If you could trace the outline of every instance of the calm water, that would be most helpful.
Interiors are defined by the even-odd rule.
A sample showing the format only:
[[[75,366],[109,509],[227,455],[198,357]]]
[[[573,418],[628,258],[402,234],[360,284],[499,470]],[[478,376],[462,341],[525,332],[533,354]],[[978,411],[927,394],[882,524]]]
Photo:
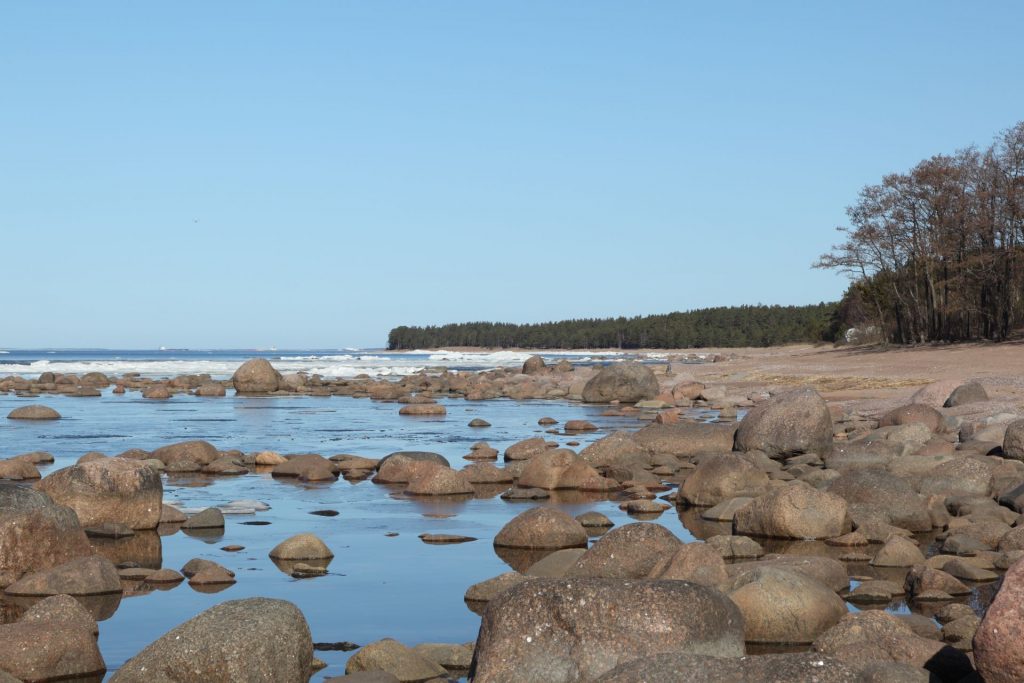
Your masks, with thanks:
[[[124,598],[112,617],[101,623],[100,645],[110,672],[166,631],[220,601],[252,596],[278,597],[298,604],[309,621],[315,641],[364,643],[390,636],[410,645],[422,642],[465,642],[475,639],[480,619],[464,605],[466,587],[510,569],[492,549],[491,540],[508,519],[535,503],[507,503],[498,497],[450,502],[405,499],[390,489],[367,482],[309,486],[273,479],[265,473],[238,477],[165,477],[165,498],[190,507],[207,507],[238,499],[256,499],[269,503],[273,509],[251,516],[229,516],[223,536],[202,539],[179,532],[168,537],[138,536],[118,543],[120,557],[177,569],[194,556],[212,559],[235,571],[239,582],[216,594],[197,593],[184,582],[171,590]],[[136,392],[116,397],[107,391],[101,398],[44,397],[42,401],[60,411],[64,419],[52,422],[0,421],[0,458],[34,450],[52,451],[57,461],[42,474],[70,464],[91,449],[113,455],[131,447],[150,448],[185,439],[206,439],[223,449],[359,454],[377,458],[398,450],[430,450],[443,454],[458,468],[474,442],[485,439],[499,449],[525,438],[542,434],[563,444],[573,439],[585,445],[615,428],[638,426],[636,419],[600,417],[601,408],[550,401],[445,401],[450,414],[443,418],[399,417],[397,404],[338,397],[206,398],[176,396],[170,401],[143,401]],[[267,557],[271,548],[285,538],[305,530],[319,535],[336,554],[328,576],[298,581],[278,570]],[[586,417],[602,428],[601,433],[569,437],[546,435],[536,423],[544,415],[561,421]],[[620,524],[631,521],[612,501],[557,503],[573,514],[598,509]],[[427,531],[477,536],[477,542],[443,546],[426,545],[416,537]],[[318,652],[318,656],[330,665],[323,675],[340,675],[348,652]],[[0,394],[0,415],[36,400]],[[658,519],[683,539],[693,539],[672,512]],[[483,417],[494,426],[482,429],[466,426],[473,417]],[[309,514],[321,508],[335,508],[341,515],[329,518]],[[219,549],[228,544],[244,545],[246,550],[232,554]],[[271,521],[269,526],[244,525],[253,519]]]

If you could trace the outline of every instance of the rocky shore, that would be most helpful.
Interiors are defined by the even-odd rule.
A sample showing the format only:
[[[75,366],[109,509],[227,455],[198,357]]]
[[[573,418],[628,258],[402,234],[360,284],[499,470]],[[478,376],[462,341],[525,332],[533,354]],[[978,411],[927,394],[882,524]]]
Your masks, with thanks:
[[[818,392],[812,382],[760,383],[752,373],[725,382],[730,360],[721,356],[714,365],[615,363],[601,369],[531,358],[519,370],[423,373],[394,381],[279,374],[265,359],[248,360],[229,381],[185,375],[162,381],[130,375],[53,375],[0,379],[0,390],[33,400],[8,414],[10,420],[60,420],[46,396],[96,397],[101,391],[138,392],[147,400],[173,401],[178,393],[231,401],[233,396],[345,396],[393,403],[402,419],[450,419],[442,399],[560,399],[607,405],[606,414],[636,419],[636,429],[610,432],[580,450],[534,435],[500,452],[481,440],[457,467],[438,453],[404,450],[379,459],[365,456],[242,452],[197,439],[113,454],[87,453],[74,465],[41,475],[53,457],[41,450],[0,459],[0,681],[100,680],[107,669],[95,637],[123,596],[181,585],[212,592],[244,579],[225,566],[199,558],[177,568],[123,561],[103,541],[223,528],[225,508],[183,512],[164,500],[165,476],[186,473],[232,478],[262,472],[284,482],[368,481],[409,498],[465,498],[491,491],[509,500],[542,500],[574,495],[611,498],[636,521],[618,526],[597,511],[572,516],[555,506],[534,505],[507,521],[490,545],[513,570],[466,588],[465,603],[482,617],[475,642],[405,644],[386,638],[357,649],[339,681],[442,681],[465,676],[482,683],[512,681],[1021,681],[1024,577],[1024,418],[1000,382],[943,379],[875,397]],[[119,667],[112,681],[308,681],[321,667],[305,616],[287,600],[253,598],[222,602],[171,630]],[[322,539],[307,533],[281,538],[268,557],[286,574],[317,580],[335,554]],[[557,422],[539,417],[538,424],[564,440],[598,429],[588,421]],[[699,541],[685,543],[656,520],[673,508]],[[476,539],[425,533],[424,543],[453,544]],[[910,607],[910,614],[885,610],[896,602]],[[488,420],[476,417],[470,426],[486,431]]]

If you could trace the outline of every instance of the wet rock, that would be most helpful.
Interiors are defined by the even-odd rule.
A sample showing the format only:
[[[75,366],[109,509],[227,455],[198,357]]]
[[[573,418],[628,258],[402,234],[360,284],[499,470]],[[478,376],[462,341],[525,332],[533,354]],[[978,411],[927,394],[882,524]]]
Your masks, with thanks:
[[[605,366],[587,382],[582,391],[582,401],[589,403],[607,403],[613,401],[632,403],[652,398],[658,394],[659,389],[658,380],[649,367],[635,361],[626,361]]]
[[[778,538],[811,539],[832,538],[849,532],[851,528],[846,502],[838,496],[817,490],[800,482],[785,486],[754,500],[736,513],[734,524],[737,533]]]
[[[741,422],[736,433],[736,449],[742,451],[761,451],[772,457],[783,457],[808,453],[823,455],[831,454],[833,427],[827,404],[813,389],[802,389],[780,394],[752,408]]]
[[[565,432],[581,432],[596,431],[598,427],[586,420],[570,420],[565,423],[564,428]]]
[[[973,640],[974,657],[979,674],[986,683],[1008,683],[1024,680],[1024,648],[1020,648],[1021,634],[1024,630],[1024,561],[1017,561],[1007,572],[1000,588],[977,630]]]
[[[966,595],[971,593],[970,589],[958,580],[946,572],[920,564],[911,568],[906,577],[904,586],[907,593],[919,600],[940,599],[944,596]]]
[[[201,385],[195,389],[195,395],[202,397],[224,397],[226,394],[226,390],[224,386],[218,383],[207,383]]]
[[[736,512],[748,505],[754,499],[747,497],[738,497],[725,500],[718,504],[701,512],[701,519],[710,521],[733,522]]]
[[[374,671],[385,671],[392,674],[403,683],[416,683],[447,676],[447,671],[437,663],[393,639],[387,638],[366,645],[350,658],[346,666],[346,674]]]
[[[160,524],[182,524],[187,520],[187,516],[178,509],[165,504],[161,506]]]
[[[920,637],[893,615],[884,612],[867,610],[848,614],[837,624],[817,638],[813,644],[813,650],[818,653],[828,655],[854,666],[860,667],[872,662],[887,663],[902,663],[931,671],[942,681],[958,681],[973,670],[970,660],[962,653],[938,641]]]
[[[943,626],[941,633],[943,641],[948,643],[959,650],[968,651],[972,650],[972,641],[981,620],[976,616],[972,614],[952,621]]]
[[[424,533],[417,536],[425,543],[439,545],[444,545],[464,543],[478,540],[477,538],[467,536],[451,534],[438,534]]]
[[[528,576],[546,578],[562,578],[568,573],[586,551],[582,548],[568,548],[553,552],[530,566],[524,573]]]
[[[169,467],[190,464],[201,467],[214,461],[219,457],[219,453],[213,445],[203,440],[195,440],[172,444],[156,449],[149,456],[159,460]]]
[[[116,539],[129,538],[135,535],[135,531],[127,525],[116,522],[105,522],[98,525],[84,529],[88,537],[93,538]]]
[[[97,526],[107,522],[122,523],[134,529],[154,529],[160,521],[163,488],[159,474],[140,462],[118,458],[107,458],[102,460],[76,465],[53,472],[38,483],[37,488],[45,492],[57,503],[73,508],[83,526]]]
[[[704,683],[865,683],[857,669],[831,658],[812,653],[775,654],[725,658],[673,653],[666,653],[635,660],[617,667],[595,680],[596,683]],[[895,683],[887,678],[885,683]]]
[[[92,555],[71,560],[55,567],[27,574],[6,588],[6,594],[16,596],[44,596],[64,594],[75,596],[82,596],[121,593],[122,589],[117,570],[109,560],[99,555]]]
[[[442,466],[430,464],[413,475],[404,491],[405,495],[424,496],[443,496],[472,494],[474,490],[472,485],[464,474]]]
[[[513,571],[504,573],[481,582],[471,585],[467,590],[463,599],[472,607],[481,607],[477,613],[482,613],[482,606],[512,587],[531,578],[518,572]]]
[[[209,464],[201,468],[201,471],[206,474],[226,476],[233,475],[244,475],[249,473],[249,470],[240,462],[238,458],[231,456],[221,456]]]
[[[449,462],[442,456],[436,453],[412,451],[403,451],[390,454],[379,462],[377,475],[372,479],[376,483],[408,483],[414,476],[435,466],[450,468]]]
[[[504,500],[509,500],[513,501],[520,500],[541,500],[549,498],[550,494],[546,490],[535,488],[521,488],[517,487],[509,490],[499,496]]]
[[[588,536],[581,524],[568,514],[554,508],[537,507],[523,512],[511,520],[499,531],[494,540],[494,545],[499,547],[520,548],[538,548],[555,549],[575,547],[587,547]]]
[[[289,457],[286,462],[275,466],[271,473],[273,477],[289,478],[294,477],[306,482],[331,481],[337,479],[339,468],[335,463],[317,454],[302,454]]]
[[[528,460],[518,478],[518,486],[525,488],[539,488],[547,490],[570,489],[596,491],[616,490],[620,486],[614,481],[603,477],[580,457],[568,449],[555,449],[540,453]]]
[[[647,499],[637,499],[619,504],[620,509],[631,515],[643,516],[650,515],[659,515],[674,506],[659,501]]]
[[[679,501],[695,506],[714,506],[727,500],[739,497],[754,498],[767,492],[769,488],[769,479],[765,473],[740,456],[732,454],[717,454],[703,458],[695,470],[687,477],[680,490]]]
[[[243,363],[235,372],[232,377],[232,384],[238,394],[259,394],[270,393],[282,388],[282,376],[271,364],[268,360],[261,358],[253,358]]]
[[[178,583],[184,579],[183,575],[172,569],[161,569],[153,572],[146,577],[146,582],[152,584],[167,584]]]
[[[190,586],[198,586],[227,585],[236,583],[236,581],[234,573],[221,566],[214,563],[213,566],[207,566],[194,573],[189,579]]]
[[[397,677],[390,673],[378,670],[378,671],[359,672],[341,676],[331,677],[324,679],[323,683],[401,683]]]
[[[473,418],[468,424],[469,427],[476,428],[483,428],[490,427],[492,424],[483,419],[479,418]]]
[[[629,578],[635,579],[648,577],[662,558],[676,552],[683,544],[668,530],[659,524],[644,522],[636,522],[615,528],[603,536],[581,556],[575,565],[565,576],[570,577]]]
[[[309,628],[300,610],[289,602],[262,598],[252,598],[225,602],[211,608],[172,630],[125,663],[111,679],[111,683],[197,681],[274,681],[278,683],[307,683],[313,671],[313,648]]]
[[[575,518],[580,524],[586,528],[611,528],[615,524],[607,516],[599,512],[593,511],[589,511],[576,516]]]
[[[534,579],[509,589],[491,602],[482,620],[471,675],[476,683],[512,680],[532,680],[556,683],[594,679],[629,660],[644,660],[663,651],[737,658],[743,655],[742,617],[735,605],[715,590],[682,581],[640,581],[578,578],[574,579]]]
[[[438,404],[412,404],[403,406],[399,411],[399,415],[410,416],[437,416],[446,415],[447,412],[445,406]]]
[[[281,542],[270,551],[270,558],[281,560],[301,560],[330,559],[334,557],[333,553],[323,541],[313,534],[309,533],[301,533]]]
[[[490,463],[478,462],[466,466],[461,472],[469,483],[474,484],[494,484],[511,483],[513,480],[513,476],[505,470],[497,467]]]
[[[431,643],[424,643],[414,647],[413,651],[436,663],[449,671],[467,671],[471,665],[473,649],[465,645],[459,644]]]
[[[254,464],[258,466],[274,466],[281,465],[288,462],[287,458],[280,454],[272,451],[262,451],[255,454],[254,459]]]
[[[218,508],[208,508],[190,517],[183,523],[182,528],[187,530],[204,529],[223,529],[225,526],[225,521],[223,513]]]
[[[61,415],[55,410],[49,407],[42,405],[26,405],[13,410],[7,415],[8,419],[32,420],[53,420],[60,419]]]

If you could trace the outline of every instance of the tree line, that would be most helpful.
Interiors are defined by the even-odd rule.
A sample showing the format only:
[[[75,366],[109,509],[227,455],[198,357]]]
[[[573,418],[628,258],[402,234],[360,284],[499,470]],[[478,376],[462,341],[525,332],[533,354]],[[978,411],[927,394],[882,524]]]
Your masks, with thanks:
[[[838,331],[837,306],[834,302],[804,306],[770,306],[762,305],[712,308],[656,315],[599,319],[578,319],[530,324],[472,322],[420,327],[402,326],[391,329],[388,339],[388,350],[403,350],[457,346],[511,348],[615,348],[619,349],[766,346],[802,342],[832,341]]]
[[[863,187],[855,204],[848,208],[849,226],[839,228],[845,239],[818,260],[814,267],[836,269],[851,275],[852,282],[836,312],[844,324],[874,327],[888,341],[907,343],[977,339],[1004,340],[1024,321],[1024,128],[1024,121],[998,135],[986,149],[972,147],[925,159],[908,171],[885,176],[880,183]]]

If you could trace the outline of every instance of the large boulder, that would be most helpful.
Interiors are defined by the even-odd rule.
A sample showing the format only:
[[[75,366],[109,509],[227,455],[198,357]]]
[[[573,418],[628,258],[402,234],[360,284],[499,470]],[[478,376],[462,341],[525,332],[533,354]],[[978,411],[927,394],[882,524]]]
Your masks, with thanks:
[[[567,577],[636,578],[647,578],[663,557],[673,554],[683,545],[673,533],[658,523],[638,522],[617,527],[603,536],[585,552],[567,573]]]
[[[105,458],[57,470],[42,479],[35,487],[45,492],[57,503],[73,508],[83,526],[91,527],[110,522],[123,524],[132,529],[155,529],[160,521],[163,489],[159,472],[141,462],[122,458]]]
[[[598,491],[610,490],[618,487],[617,483],[603,477],[583,459],[569,449],[552,449],[539,454],[528,460],[519,476],[518,485],[523,488],[538,488],[547,490],[564,489],[572,489]]]
[[[106,668],[93,632],[96,622],[78,605],[73,618],[67,620],[67,609],[53,611],[33,609],[35,616],[27,615],[17,623],[0,625],[0,682],[12,680],[5,675],[13,676],[15,681],[50,681],[72,679],[89,679],[94,676],[101,677]],[[74,603],[74,599],[61,596]],[[43,602],[57,599],[51,598]]]
[[[387,672],[396,678],[400,683],[415,682],[447,678],[447,671],[437,663],[393,639],[387,638],[367,644],[355,653],[346,664],[345,673],[352,675],[362,672]]]
[[[973,649],[977,669],[986,683],[1010,683],[1024,680],[1024,650],[1021,646],[1021,639],[1024,632],[1024,560],[1018,560],[1005,574],[1002,585],[988,609],[974,636]]]
[[[20,407],[13,410],[7,415],[8,419],[32,420],[53,420],[60,419],[61,415],[55,410],[47,406],[35,404]]]
[[[281,374],[264,358],[253,358],[242,364],[236,371],[232,377],[232,382],[237,394],[258,394],[274,392],[281,388],[283,382]]]
[[[758,536],[812,540],[837,537],[851,530],[851,522],[847,513],[847,504],[842,498],[833,494],[821,491],[801,482],[785,486],[757,499],[736,512],[734,523],[736,533]]]
[[[945,407],[957,407],[973,403],[988,401],[989,399],[987,392],[979,382],[973,381],[961,385],[954,389],[947,399],[944,404]]]
[[[808,388],[779,394],[751,409],[740,423],[736,433],[735,445],[737,450],[744,451],[759,450],[772,457],[785,457],[807,453],[826,455],[832,452],[833,424],[827,404],[815,390]]]
[[[522,367],[522,372],[525,374],[536,374],[543,373],[546,369],[546,365],[544,359],[538,355],[531,355],[524,363]]]
[[[1020,461],[1024,459],[1024,419],[1020,419],[1012,422],[1006,427],[1003,443],[1003,453],[1005,457]]]
[[[863,679],[857,669],[832,658],[812,653],[796,653],[757,655],[727,658],[675,653],[665,653],[642,659],[637,659],[617,667],[594,681],[597,683],[725,683],[870,683]]]
[[[301,611],[290,602],[264,598],[251,598],[225,602],[211,608],[170,631],[125,663],[110,679],[111,683],[184,683],[190,681],[203,681],[207,683],[231,683],[237,681],[276,683],[307,683],[313,671],[314,660],[312,639],[308,625]]]
[[[718,591],[683,581],[659,581],[576,578],[572,579],[534,579],[519,584],[492,600],[483,616],[470,676],[475,683],[493,683],[497,681],[540,681],[562,683],[593,680],[624,663],[668,652],[740,658],[744,653],[742,617],[736,607]]]
[[[744,458],[734,454],[719,454],[703,458],[698,466],[687,478],[681,488],[677,501],[694,506],[713,506],[730,499],[740,497],[757,497],[767,492],[769,488],[769,479],[767,475]]]
[[[634,403],[655,397],[659,391],[658,381],[650,367],[631,360],[606,366],[587,382],[582,391],[583,402],[592,403],[604,403],[615,401],[626,403]]]
[[[908,664],[931,671],[939,681],[959,681],[972,672],[973,668],[967,656],[940,641],[922,637],[914,633],[908,624],[892,614],[874,610],[866,610],[847,614],[833,627],[819,636],[813,643],[813,650],[818,653],[836,658],[853,666],[861,667],[876,662]]]
[[[910,482],[879,468],[866,468],[847,471],[828,485],[827,491],[842,498],[847,502],[851,518],[861,524],[868,522],[884,523],[916,532],[930,531],[933,526],[927,499],[916,492]]]
[[[493,544],[498,547],[537,549],[557,549],[575,547],[586,547],[589,538],[583,526],[569,514],[557,509],[545,507],[536,507],[521,513],[507,523],[496,535]]]
[[[58,566],[28,574],[6,588],[7,594],[18,596],[46,596],[63,594],[77,596],[118,594],[123,591],[117,570],[111,561],[101,555],[91,555],[71,560]]]
[[[6,587],[27,573],[52,568],[74,559],[92,554],[92,549],[76,515],[70,508],[58,505],[45,493],[0,481],[0,588]]]
[[[743,613],[746,642],[785,644],[809,644],[820,634],[837,623],[847,612],[844,601],[829,587],[804,574],[777,567],[767,566],[743,572],[723,586],[723,590]]]
[[[737,426],[733,423],[700,423],[682,422],[674,424],[662,424],[654,423],[637,431],[634,436],[635,444],[653,454],[667,454],[683,457],[687,457],[710,453],[732,452]]]

